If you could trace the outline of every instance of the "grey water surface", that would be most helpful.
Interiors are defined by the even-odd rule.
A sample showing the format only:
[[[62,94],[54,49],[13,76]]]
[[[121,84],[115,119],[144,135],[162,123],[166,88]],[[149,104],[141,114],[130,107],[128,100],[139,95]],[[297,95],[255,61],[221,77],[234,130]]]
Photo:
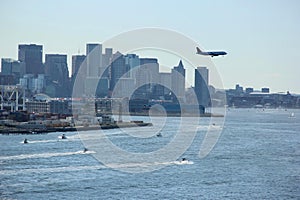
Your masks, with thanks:
[[[142,173],[127,173],[106,166],[93,157],[94,153],[92,149],[85,153],[83,151],[84,147],[77,132],[66,133],[68,139],[63,140],[59,137],[63,133],[52,133],[40,135],[0,135],[0,199],[300,199],[300,110],[268,109],[263,110],[251,109],[229,109],[226,114],[224,127],[221,136],[212,151],[205,158],[199,158],[199,149],[205,135],[209,118],[201,119],[196,136],[188,150],[179,158],[184,157],[191,161],[185,164],[177,161],[166,163],[158,170]],[[177,131],[180,118],[173,117],[167,119],[165,126],[161,129],[162,137],[136,138],[117,129],[105,130],[111,141],[121,148],[135,152],[149,152],[157,150],[170,142]],[[153,127],[129,128],[125,131],[141,131],[148,129],[155,128],[155,123]],[[197,123],[197,119],[191,117],[189,121]],[[24,137],[28,139],[29,144],[23,144]]]

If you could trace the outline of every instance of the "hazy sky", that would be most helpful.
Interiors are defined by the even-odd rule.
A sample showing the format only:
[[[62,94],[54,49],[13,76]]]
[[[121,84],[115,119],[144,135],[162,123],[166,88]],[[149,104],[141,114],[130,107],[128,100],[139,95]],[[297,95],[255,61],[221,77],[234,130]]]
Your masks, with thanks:
[[[191,38],[207,50],[226,50],[229,54],[224,57],[218,57],[213,60],[223,80],[225,88],[233,88],[237,82],[243,86],[258,89],[262,87],[271,87],[271,92],[288,91],[295,93],[300,93],[300,67],[299,63],[300,45],[300,1],[296,0],[277,1],[273,0],[231,1],[227,0],[209,1],[163,1],[159,0],[145,1],[106,1],[36,0],[0,0],[0,25],[1,29],[0,46],[0,58],[8,57],[17,59],[17,49],[19,43],[35,43],[43,45],[44,53],[61,53],[68,54],[70,62],[71,54],[77,54],[80,48],[81,53],[85,53],[85,44],[89,42],[101,42],[123,32],[138,28],[151,27],[165,28],[177,31]],[[179,62],[175,59],[174,66]],[[69,70],[72,64],[69,62]],[[190,51],[194,53],[194,48]]]

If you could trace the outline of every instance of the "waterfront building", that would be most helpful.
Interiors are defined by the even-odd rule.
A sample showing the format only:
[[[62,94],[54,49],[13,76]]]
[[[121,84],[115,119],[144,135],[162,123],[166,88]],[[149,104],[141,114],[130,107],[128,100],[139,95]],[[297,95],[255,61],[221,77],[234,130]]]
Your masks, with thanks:
[[[25,104],[27,112],[32,113],[50,113],[50,107],[49,102],[45,101],[27,101],[29,102],[25,102]]]
[[[105,98],[103,99],[96,99],[95,102],[95,110],[96,114],[100,116],[105,115],[112,115],[112,109],[113,99],[109,98]]]
[[[32,113],[44,113],[59,114],[68,115],[72,114],[71,101],[62,99],[62,100],[48,98],[48,99],[41,100],[37,99],[32,101],[29,101],[25,102],[27,112]]]
[[[49,109],[51,114],[61,114],[68,115],[72,114],[72,112],[71,101],[67,100],[53,100],[49,101]]]

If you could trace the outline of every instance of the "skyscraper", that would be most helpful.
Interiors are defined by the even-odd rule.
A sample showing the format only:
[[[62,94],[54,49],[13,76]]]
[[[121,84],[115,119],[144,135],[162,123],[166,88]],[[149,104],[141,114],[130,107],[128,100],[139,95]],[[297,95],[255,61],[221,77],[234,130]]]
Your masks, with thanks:
[[[111,48],[105,48],[105,52],[106,53],[102,54],[102,67],[99,72],[99,75],[104,78],[109,78],[109,67],[112,61],[113,57],[113,49]]]
[[[67,55],[53,54],[46,54],[45,69],[45,75],[52,81],[56,83],[57,83],[57,91],[56,95],[57,97],[61,97],[68,96],[67,94],[69,90],[69,73],[67,63]]]
[[[1,75],[12,75],[14,80],[13,82],[16,84],[19,82],[19,78],[20,78],[23,73],[24,75],[24,69],[22,69],[22,65],[21,65],[20,61],[18,61],[8,58],[2,58],[1,61]]]
[[[182,60],[180,60],[179,64],[172,69],[172,89],[173,93],[178,97],[176,98],[183,98],[185,94],[185,71],[184,67],[182,63]]]
[[[156,83],[159,81],[159,67],[158,60],[155,58],[140,58],[140,65],[138,68],[136,76],[136,83],[140,85],[147,82]]]
[[[25,74],[31,74],[35,75],[44,73],[42,61],[43,50],[43,46],[41,45],[31,44],[29,45],[23,44],[18,46],[18,60],[23,63],[25,63]]]
[[[116,52],[113,56],[113,61],[111,62],[110,69],[110,90],[112,91],[120,78],[129,71],[128,70],[127,67],[126,69],[124,54],[123,56],[120,52]],[[123,78],[127,78],[130,76],[125,76],[127,77],[123,77]]]
[[[207,68],[205,67],[197,67],[199,68],[195,69],[195,91],[198,101],[199,105],[206,107],[209,106],[210,102],[210,96],[208,88],[209,80],[209,75],[208,77],[209,72]]]
[[[140,60],[138,55],[134,54],[128,54],[124,56],[125,60],[125,64],[129,71],[129,76],[135,80],[136,74],[136,72],[137,70],[133,68],[140,66]]]
[[[170,93],[172,86],[172,73],[169,73],[165,72],[163,73],[159,73],[160,78],[159,83],[162,87],[163,93],[163,95],[166,95]]]
[[[75,76],[77,74],[80,67],[84,60],[85,60],[86,56],[84,55],[73,55],[72,58],[72,76]]]
[[[100,44],[87,44],[86,47],[87,65],[87,77],[98,77],[100,69],[102,66],[102,45]]]
[[[155,85],[159,82],[159,64],[157,59],[155,58],[140,58],[140,66],[136,67],[136,76],[136,86],[138,86],[138,88],[135,93],[134,98],[141,99],[149,99],[151,91],[156,91],[154,90],[153,90]]]

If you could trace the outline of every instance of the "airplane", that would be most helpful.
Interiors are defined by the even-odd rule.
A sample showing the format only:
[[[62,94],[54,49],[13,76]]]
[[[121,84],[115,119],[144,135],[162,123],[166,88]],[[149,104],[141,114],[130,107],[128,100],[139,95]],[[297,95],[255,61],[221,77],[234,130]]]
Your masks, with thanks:
[[[196,53],[196,54],[200,54],[201,55],[214,57],[215,56],[224,55],[228,54],[224,51],[217,51],[205,52],[201,51],[199,47],[196,47],[197,52]]]

